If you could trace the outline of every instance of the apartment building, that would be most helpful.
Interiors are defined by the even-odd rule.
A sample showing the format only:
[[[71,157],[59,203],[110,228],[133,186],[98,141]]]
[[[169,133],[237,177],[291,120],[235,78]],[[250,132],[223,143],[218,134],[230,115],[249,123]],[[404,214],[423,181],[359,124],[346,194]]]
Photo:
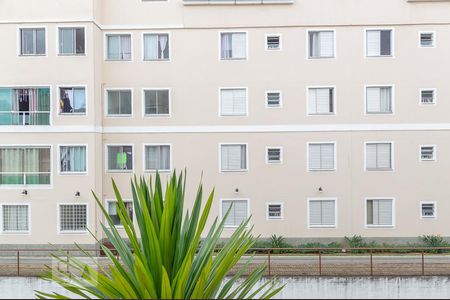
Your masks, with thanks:
[[[149,176],[159,170],[166,179],[172,170],[188,169],[188,200],[192,200],[202,173],[206,192],[216,187],[215,202],[211,214],[220,217],[233,204],[224,235],[228,236],[241,221],[251,215],[255,233],[265,237],[275,234],[294,239],[336,239],[355,234],[374,238],[411,240],[422,234],[439,234],[449,237],[450,193],[450,86],[450,1],[415,0],[86,0],[2,0],[0,4],[0,240],[1,246],[61,244],[91,244],[95,242],[88,230],[103,238],[99,223],[103,221],[90,190],[101,198],[119,227],[110,180],[115,179],[124,199],[131,199],[130,181],[133,174]]]

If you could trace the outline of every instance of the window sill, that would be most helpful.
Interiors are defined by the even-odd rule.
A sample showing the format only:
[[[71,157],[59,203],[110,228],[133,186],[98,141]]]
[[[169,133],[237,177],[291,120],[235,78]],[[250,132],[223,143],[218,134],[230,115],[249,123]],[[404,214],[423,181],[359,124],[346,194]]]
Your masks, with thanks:
[[[134,116],[130,114],[124,114],[122,115],[107,115],[104,117],[111,118],[131,118]]]
[[[307,227],[310,229],[334,229],[338,227],[335,225],[311,225]]]
[[[308,56],[309,61],[310,60],[314,60],[329,59],[334,59],[337,57],[335,56],[319,56],[315,57],[311,56]]]
[[[67,234],[68,235],[86,235],[90,233],[87,231],[59,231],[58,234],[63,235]]]
[[[277,217],[269,217],[268,216],[267,221],[283,221],[284,219],[285,218]]]
[[[167,118],[172,116],[169,114],[145,114],[144,117],[147,118]]]
[[[320,171],[329,172],[334,172],[337,170],[335,169],[308,169],[309,172],[322,172]]]
[[[126,174],[129,173],[133,173],[133,170],[108,170],[105,172],[110,173],[116,173],[120,174],[122,173]]]
[[[60,172],[59,175],[64,176],[85,176],[89,174],[86,172]]]
[[[85,116],[88,114],[84,113],[60,113],[57,115],[62,116]]]
[[[46,54],[20,54],[17,56],[22,57],[45,57],[48,55]]]
[[[31,233],[31,231],[2,231],[1,234],[6,235],[30,235]]]
[[[144,62],[170,62],[170,58],[166,59],[143,59]]]
[[[391,172],[395,170],[391,169],[366,169],[366,171],[371,172]]]
[[[247,60],[246,56],[245,58],[222,58],[219,60],[224,61],[245,61]]]
[[[307,117],[308,116],[314,116],[312,117],[317,116],[336,116],[336,114],[334,113],[308,113]]]
[[[379,58],[391,58],[395,57],[392,55],[388,55],[372,56],[367,56],[366,54],[365,58],[371,59],[372,58],[376,58],[374,59]]]
[[[157,173],[155,172],[162,173],[170,173],[173,171],[170,169],[166,170],[144,170],[145,173]]]
[[[183,4],[186,5],[272,5],[293,4],[294,0],[183,0]]]
[[[105,59],[105,61],[110,62],[132,62],[132,59]]]
[[[244,173],[248,172],[248,169],[244,169],[240,170],[220,170],[221,173]]]
[[[366,225],[366,228],[369,229],[393,229],[394,227],[394,225]]]
[[[86,53],[74,54],[69,53],[65,54],[59,53],[56,55],[59,57],[85,57],[87,56]]]

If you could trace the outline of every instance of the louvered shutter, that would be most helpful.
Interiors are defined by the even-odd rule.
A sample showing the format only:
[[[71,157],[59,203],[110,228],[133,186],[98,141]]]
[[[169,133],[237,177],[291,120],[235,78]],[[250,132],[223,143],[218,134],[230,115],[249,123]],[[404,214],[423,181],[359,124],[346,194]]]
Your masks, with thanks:
[[[369,169],[376,169],[377,167],[377,144],[367,144],[366,147],[366,168]]]
[[[221,90],[221,114],[224,115],[232,115],[233,113],[233,90],[228,89],[225,89]]]
[[[379,143],[381,144],[377,144],[377,168],[382,169],[390,169],[391,167],[391,144],[389,143]]]
[[[331,31],[324,31],[319,33],[319,45],[320,49],[319,53],[320,57],[333,57],[334,55],[334,33]]]
[[[378,220],[379,220],[378,225],[393,225],[393,220],[392,216],[393,210],[392,206],[393,206],[392,200],[387,199],[385,200],[377,200],[378,202],[379,217]]]
[[[245,58],[246,58],[246,33],[233,33],[232,36],[232,58],[240,59]]]
[[[225,220],[225,226],[234,226],[235,214],[234,209],[231,209],[229,213],[227,218]],[[227,200],[225,201],[226,200],[222,201],[222,215],[224,218],[226,214],[230,208],[231,207],[232,201]]]
[[[334,144],[323,144],[319,147],[321,147],[321,169],[333,169],[335,168],[334,163]]]
[[[245,145],[222,145],[221,157],[222,159],[222,170],[241,170],[246,168],[246,149]]]
[[[320,88],[316,90],[316,99],[317,105],[316,103],[317,113],[320,114],[327,114],[331,112],[330,107],[330,89],[328,88]]]
[[[368,30],[366,34],[367,52],[367,56],[380,56],[381,52],[380,46],[381,42],[381,34],[379,30]]]
[[[322,212],[322,224],[320,225],[327,226],[331,226],[335,225],[335,201],[333,200],[323,200],[322,202],[321,200]]]
[[[310,211],[309,212],[309,220],[310,226],[320,226],[322,222],[321,221],[321,205],[320,201],[310,201],[309,206]]]
[[[380,112],[381,108],[380,107],[380,98],[381,96],[379,87],[368,87],[366,91],[366,109],[367,113],[376,113]]]
[[[248,218],[248,204],[246,200],[238,200],[234,202],[235,217],[234,224],[235,226],[239,226],[242,222]]]
[[[247,103],[246,90],[244,89],[235,89],[237,90],[233,90],[233,114],[236,115],[245,115],[247,110]]]
[[[321,148],[319,144],[310,144],[309,147],[309,169],[312,170],[317,170],[321,168]]]

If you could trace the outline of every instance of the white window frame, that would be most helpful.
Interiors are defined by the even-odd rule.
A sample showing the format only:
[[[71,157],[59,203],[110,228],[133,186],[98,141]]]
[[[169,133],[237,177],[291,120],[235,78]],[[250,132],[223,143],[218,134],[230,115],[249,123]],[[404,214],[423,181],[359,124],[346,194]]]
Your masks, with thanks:
[[[265,41],[264,39],[265,45],[265,50],[270,52],[273,51],[282,51],[282,34],[278,33],[268,33],[270,34],[265,34]],[[269,48],[268,45],[268,38],[270,37],[278,37],[279,39],[279,47],[277,48]]]
[[[265,107],[269,109],[278,109],[283,107],[283,100],[282,91],[278,90],[266,90],[265,93]],[[269,106],[268,103],[268,94],[270,93],[279,93],[280,97],[279,104],[278,106]],[[247,101],[248,103],[248,98]],[[248,111],[248,108],[247,109]]]
[[[364,143],[364,171],[367,172],[394,172],[395,170],[394,157],[395,150],[393,141],[367,141],[365,142]],[[370,170],[367,167],[367,144],[378,144],[380,143],[384,143],[382,144],[390,143],[391,145],[391,168],[390,170],[386,169],[381,170],[376,169]],[[389,200],[392,197],[388,197]],[[369,198],[372,199],[377,199],[375,198]],[[381,199],[385,199],[383,198],[378,198]]]
[[[364,43],[363,47],[364,51],[364,58],[367,59],[371,59],[390,58],[395,58],[395,38],[396,34],[395,33],[395,29],[391,27],[384,27],[380,28],[376,27],[378,28],[364,28]],[[368,57],[367,40],[367,31],[384,31],[386,30],[390,30],[391,32],[391,55],[369,56]]]
[[[276,165],[284,163],[283,162],[283,147],[279,146],[267,146],[265,149],[266,164],[272,165]],[[279,149],[280,153],[280,160],[278,161],[269,161],[269,155],[268,153],[269,149]]]
[[[173,147],[171,143],[144,143],[143,146],[143,167],[144,173],[156,173],[156,170],[152,170],[146,169],[146,152],[145,150],[147,146],[169,146],[169,150],[170,164],[169,169],[164,169],[166,170],[161,169],[157,171],[160,173],[170,173],[173,169],[173,160],[172,162],[173,156]]]
[[[338,199],[335,197],[308,197],[307,200],[307,228],[310,229],[324,229],[322,228],[334,229],[338,228]],[[334,225],[311,225],[310,220],[310,202],[312,201],[334,201],[335,207],[335,218]]]
[[[396,201],[395,197],[366,197],[364,201],[364,206],[365,224],[365,228],[368,229],[378,229],[382,228],[389,229],[394,229],[396,225]],[[368,222],[367,209],[367,204],[368,200],[391,200],[392,206],[392,224],[390,225],[370,225],[366,222]]]
[[[223,201],[246,201],[247,203],[247,220],[250,216],[250,210],[251,212],[250,203],[251,203],[249,198],[221,198],[219,202],[220,206],[219,211],[220,209],[220,221],[222,221],[226,213],[227,212],[223,211]],[[224,228],[237,228],[240,226],[238,225],[224,225]],[[245,226],[248,228],[249,225]]]
[[[0,226],[2,235],[31,235],[32,229],[32,224],[31,222],[32,218],[31,214],[32,212],[30,203],[1,203],[0,207],[1,213],[1,222]],[[28,208],[28,230],[26,231],[5,231],[4,224],[4,206],[27,206]]]
[[[306,59],[308,60],[335,59],[337,58],[337,36],[336,29],[332,28],[318,28],[316,29],[312,28],[306,30]],[[313,32],[326,32],[329,31],[333,32],[333,53],[334,55],[330,57],[311,57],[310,54],[310,33]]]
[[[109,62],[133,62],[134,56],[134,51],[133,47],[134,43],[133,32],[129,31],[130,32],[118,32],[111,31],[107,32],[104,32],[103,35],[104,61]],[[110,35],[130,35],[130,58],[129,60],[109,59],[108,56],[108,36],[112,36]]]
[[[66,84],[62,85],[58,84],[57,86],[56,84],[56,89],[57,101],[55,101],[57,115],[60,117],[81,116],[88,116],[88,87],[86,84]],[[62,88],[84,88],[85,92],[85,103],[86,109],[85,113],[64,113],[60,112],[60,102],[59,104],[60,96],[60,89]]]
[[[46,185],[0,185],[0,190],[21,190],[25,189],[36,190],[46,190],[53,189],[53,182],[54,177],[53,166],[53,145],[49,144],[2,144],[1,143],[0,148],[12,147],[23,148],[50,148],[50,184]]]
[[[218,57],[219,61],[245,61],[249,60],[249,35],[248,31],[244,30],[224,30],[218,32]],[[222,58],[221,52],[222,52],[221,38],[222,34],[226,34],[227,33],[245,33],[246,35],[246,57],[244,58],[230,58],[226,59]]]
[[[133,101],[134,97],[134,89],[132,88],[120,88],[114,87],[116,88],[105,88],[104,91],[104,106],[105,110],[104,113],[104,117],[109,118],[133,118],[134,114],[134,105]],[[109,99],[108,98],[108,91],[131,91],[131,114],[108,114]]]
[[[234,117],[248,117],[249,115],[249,96],[248,87],[219,87],[218,92],[218,115],[220,118],[225,117],[223,118]],[[245,114],[223,114],[222,111],[222,96],[221,94],[222,90],[245,90],[246,98],[246,110]]]
[[[428,49],[436,48],[436,31],[419,31],[418,34],[418,46],[419,48]],[[422,46],[421,42],[421,38],[422,34],[432,34],[433,38],[433,44],[430,46]]]
[[[422,106],[433,106],[437,104],[437,89],[435,88],[421,88],[419,91],[419,105]],[[433,91],[434,101],[431,103],[423,103],[422,100],[422,92],[425,91]]]
[[[248,143],[240,142],[232,142],[228,143],[224,142],[226,143],[219,143],[219,172],[222,173],[244,173],[249,172],[249,147]],[[246,169],[234,170],[223,170],[222,167],[222,146],[226,146],[227,145],[245,145],[246,147]]]
[[[21,26],[23,25],[15,27],[17,28],[17,56],[20,57],[48,57],[48,49],[49,51],[48,44],[48,30],[47,26],[41,26],[43,25],[33,26],[34,25]],[[22,50],[21,45],[22,41],[21,36],[21,29],[44,29],[45,31],[45,54],[22,54]]]
[[[371,84],[369,85],[365,85],[364,88],[364,115],[367,116],[394,116],[395,114],[395,97],[396,93],[395,86],[394,84]],[[367,92],[368,88],[391,88],[391,112],[386,113],[382,112],[368,112],[367,109],[368,108],[367,101]]]
[[[75,57],[82,57],[87,56],[87,42],[88,44],[87,37],[87,29],[86,25],[72,24],[74,25],[58,25],[56,29],[56,50],[57,56],[66,57],[64,56]],[[85,46],[84,53],[82,54],[65,54],[60,53],[60,49],[59,45],[60,39],[59,41],[60,36],[59,33],[60,29],[70,29],[72,28],[74,29],[79,28],[84,28],[84,40]]]
[[[171,32],[163,31],[165,32],[143,32],[141,35],[141,53],[142,51],[141,60],[144,62],[170,62],[172,58]],[[168,59],[145,59],[145,41],[144,36],[147,35],[162,35],[167,33],[168,37],[169,55]],[[157,0],[148,0],[152,2],[159,1]],[[160,1],[166,1],[168,0],[158,0]]]
[[[306,89],[306,116],[311,117],[337,116],[337,108],[336,104],[337,92],[337,87],[334,85],[321,85],[319,86],[307,86]],[[333,100],[332,98],[333,104],[333,112],[331,113],[310,113],[309,100],[309,90],[311,89],[333,89]]]
[[[49,108],[50,109],[49,114],[49,125],[36,125],[30,126],[33,127],[40,126],[44,126],[48,127],[53,125],[53,95],[54,91],[52,85],[48,84],[49,85],[6,85],[0,86],[0,88],[19,89],[29,89],[48,88],[49,90],[49,94],[50,100],[49,98],[50,103]],[[31,127],[28,125],[24,126],[25,125],[3,125],[5,126],[1,126],[1,128],[9,127],[13,127],[13,131],[17,130],[16,127],[29,127],[27,128]]]
[[[90,224],[89,220],[90,214],[89,203],[85,202],[77,202],[79,203],[71,202],[66,203],[64,202],[58,202],[57,205],[57,234],[60,235],[88,235],[89,233],[89,229],[88,231]],[[86,207],[86,230],[82,231],[61,231],[61,209],[60,209],[62,205],[85,205]]]
[[[306,166],[306,171],[309,172],[323,172],[321,171],[329,172],[333,172],[337,171],[337,142],[335,141],[315,141],[313,142],[307,142],[306,147],[306,153],[307,157]],[[309,162],[309,149],[310,145],[319,145],[321,144],[333,144],[334,148],[334,168],[332,169],[310,169]]]
[[[89,165],[88,161],[89,153],[89,149],[88,151],[89,145],[87,144],[58,144],[57,147],[57,154],[58,162],[57,160],[58,168],[57,166],[58,171],[58,175],[64,176],[71,175],[80,176],[84,176],[88,175],[89,171]],[[86,171],[84,172],[66,172],[61,170],[61,147],[85,147],[86,149]]]
[[[133,173],[136,167],[135,162],[135,145],[130,143],[107,143],[109,144],[105,144],[105,173]],[[108,163],[109,154],[108,149],[110,146],[114,147],[115,146],[131,146],[132,148],[132,167],[134,168],[127,170],[109,170]]]
[[[147,118],[168,118],[172,117],[172,97],[171,92],[172,94],[171,88],[165,87],[147,87],[141,89],[141,93],[142,117]],[[158,91],[160,90],[167,90],[168,92],[168,101],[169,113],[167,114],[153,114],[155,115],[150,114],[146,114],[145,109],[145,92],[148,91]]]
[[[108,217],[109,215],[109,205],[112,203],[116,203],[118,202],[117,199],[107,198],[109,199],[104,199],[104,203],[106,204],[106,207],[105,207],[108,213]],[[136,218],[134,208],[133,199],[131,198],[122,198],[123,202],[129,202],[132,204],[133,210],[133,218],[132,220],[134,225]],[[125,227],[122,225],[115,225],[114,227],[119,229],[123,229]],[[111,228],[108,222],[105,222],[105,226],[109,228]],[[105,221],[107,220],[104,217]]]
[[[419,211],[420,219],[425,220],[436,220],[437,218],[437,202],[435,201],[422,201],[420,202]],[[424,216],[422,212],[422,205],[424,204],[433,204],[434,206],[434,215],[432,216]]]
[[[284,203],[282,202],[267,202],[266,205],[266,220],[269,221],[277,221],[284,220]],[[280,213],[281,213],[280,217],[270,217],[269,214],[269,206],[271,205],[280,205]]]
[[[433,144],[428,144],[426,145],[420,145],[419,148],[419,161],[422,162],[433,162],[437,161],[437,145]],[[425,147],[432,147],[433,149],[433,158],[431,159],[422,159],[422,148]]]

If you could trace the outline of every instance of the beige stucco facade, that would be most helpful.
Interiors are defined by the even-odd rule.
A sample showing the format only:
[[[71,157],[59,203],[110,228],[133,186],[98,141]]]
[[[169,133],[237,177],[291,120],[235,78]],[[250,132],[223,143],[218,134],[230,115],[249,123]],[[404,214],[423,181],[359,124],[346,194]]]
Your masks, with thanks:
[[[117,182],[124,198],[131,197],[129,182],[133,174],[150,176],[144,169],[144,144],[171,145],[171,169],[188,169],[188,200],[192,199],[202,172],[206,191],[216,188],[213,216],[221,216],[221,199],[246,199],[255,233],[265,237],[275,234],[290,238],[339,238],[356,234],[368,237],[393,238],[413,238],[425,234],[449,235],[450,191],[447,187],[450,180],[450,87],[450,1],[362,0],[297,0],[266,4],[237,4],[174,0],[162,1],[120,0],[37,1],[3,0],[0,4],[0,88],[11,88],[44,86],[50,88],[50,125],[0,125],[0,147],[45,145],[51,147],[51,184],[38,186],[16,185],[0,185],[0,204],[29,204],[29,230],[20,233],[0,232],[0,244],[89,244],[95,241],[87,232],[67,233],[59,231],[58,203],[87,204],[87,227],[102,238],[99,224],[102,220],[91,193],[93,191],[105,201],[114,199],[111,178]],[[60,174],[59,145],[86,145],[87,170],[82,174]],[[58,113],[60,86],[85,86],[86,113],[81,115],[63,115]],[[247,93],[246,114],[242,116],[220,116],[220,88],[245,88]],[[85,54],[71,56],[59,55],[59,27],[85,27]],[[334,143],[334,171],[312,171],[308,169],[308,143]],[[43,56],[20,56],[20,28],[45,28],[46,50]],[[312,87],[334,87],[333,115],[308,115],[308,90]],[[220,144],[246,144],[246,171],[221,172]],[[221,32],[246,32],[246,60],[221,60]],[[366,143],[391,142],[391,171],[367,171]],[[366,114],[366,87],[388,85],[391,89],[391,114]],[[150,117],[144,115],[144,89],[169,89],[170,112],[168,116]],[[169,59],[162,61],[143,61],[143,35],[148,33],[168,34]],[[133,145],[133,169],[123,172],[107,172],[107,145]],[[132,116],[111,117],[106,114],[107,90],[132,89]],[[391,55],[387,57],[366,57],[366,29],[391,30]],[[335,225],[320,227],[310,226],[308,201],[312,200],[335,200]],[[334,54],[332,58],[309,59],[309,31],[332,31],[334,35]],[[388,226],[368,226],[367,221],[367,202],[371,199],[392,199],[392,221]],[[107,34],[131,35],[131,61],[111,61],[107,59]],[[266,147],[282,147],[282,163],[266,163]],[[280,108],[267,108],[266,91],[281,91],[282,99]],[[266,51],[266,35],[280,35],[282,50]],[[282,203],[282,219],[268,219],[267,203]],[[434,160],[421,161],[420,145],[434,145]],[[434,47],[420,47],[420,32],[433,32]],[[421,104],[422,89],[435,90],[434,104]],[[434,203],[434,216],[428,219],[422,216],[421,202]],[[227,228],[225,237],[234,229]]]

